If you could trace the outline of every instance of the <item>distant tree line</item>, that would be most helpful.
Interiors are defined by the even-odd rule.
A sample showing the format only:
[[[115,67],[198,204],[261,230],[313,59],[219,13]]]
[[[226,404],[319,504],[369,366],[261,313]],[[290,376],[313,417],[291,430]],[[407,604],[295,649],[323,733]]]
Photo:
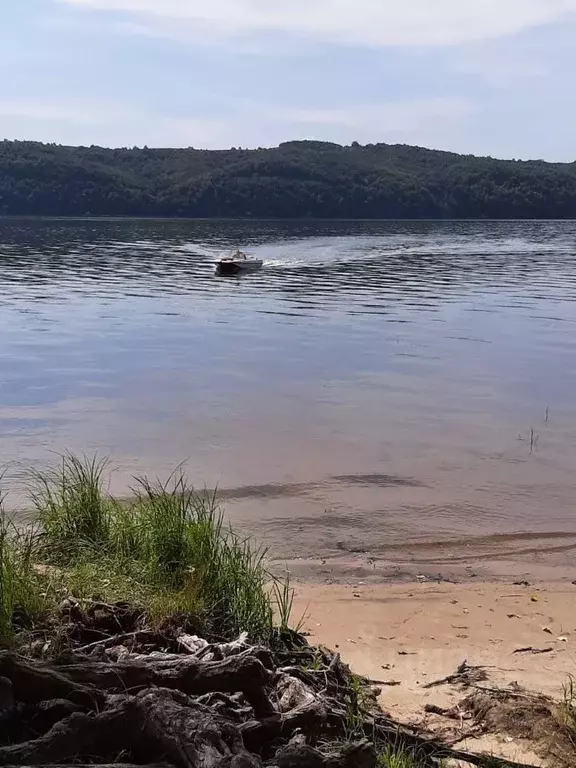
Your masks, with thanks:
[[[550,164],[542,161],[507,161],[461,155],[402,145],[341,145],[314,141],[293,141],[272,149],[211,151],[191,149],[106,149],[98,147],[71,147],[33,142],[0,141],[0,215],[113,216],[376,218],[576,218],[576,164]]]

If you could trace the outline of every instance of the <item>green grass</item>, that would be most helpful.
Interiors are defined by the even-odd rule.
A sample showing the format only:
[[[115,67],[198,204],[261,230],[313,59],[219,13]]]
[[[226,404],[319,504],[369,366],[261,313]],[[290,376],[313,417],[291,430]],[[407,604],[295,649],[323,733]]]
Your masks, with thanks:
[[[13,525],[4,510],[3,498],[0,494],[0,647],[10,646],[18,633],[24,633],[33,628],[35,621],[42,619],[56,604],[56,595],[49,582],[40,575],[35,568],[36,538],[34,531],[21,531]]]
[[[65,649],[65,633],[59,623],[62,598],[72,597],[80,601],[125,602],[141,613],[142,623],[155,628],[169,621],[212,640],[232,640],[247,631],[252,641],[272,645],[293,639],[291,621],[294,594],[287,574],[282,580],[269,574],[265,561],[266,551],[234,533],[227,525],[214,497],[196,494],[181,471],[176,471],[166,482],[137,479],[131,500],[120,503],[107,493],[106,461],[65,454],[56,468],[33,473],[29,493],[37,515],[38,527],[22,530],[11,523],[4,511],[0,493],[0,647],[16,647],[24,653],[30,640],[49,640],[53,654]],[[373,704],[369,689],[361,678],[354,676],[346,700],[345,737],[350,740],[364,737],[364,712]],[[419,764],[409,753],[393,748],[383,750],[379,758],[379,768],[415,768]]]
[[[567,740],[576,754],[576,680],[573,676],[569,676],[568,680],[563,689],[563,697],[558,709],[558,720],[561,727]]]
[[[388,745],[378,756],[377,768],[418,768],[419,763],[411,750],[401,749]]]
[[[43,545],[51,561],[61,565],[67,565],[76,560],[84,559],[108,543],[113,503],[104,491],[104,473],[108,461],[95,458],[79,457],[67,452],[62,457],[59,466],[44,472],[34,471],[31,478],[30,495],[42,529]]]
[[[126,512],[120,514],[125,529],[118,531],[116,544],[120,554],[126,547],[126,534],[134,547],[135,556],[148,582],[157,585],[158,589],[168,590],[196,600],[198,614],[210,635],[231,638],[246,630],[253,639],[266,640],[273,627],[273,600],[270,590],[272,582],[264,563],[265,551],[242,539],[225,526],[223,516],[214,499],[195,494],[181,473],[175,473],[166,484],[140,479],[136,489],[136,500],[131,511],[132,516],[129,525],[125,524]]]
[[[177,470],[166,482],[136,479],[132,500],[120,503],[107,493],[107,461],[65,454],[56,468],[31,474],[30,495],[38,519],[38,529],[28,533],[17,532],[1,515],[0,540],[0,641],[7,645],[15,635],[15,616],[29,613],[33,616],[54,608],[64,595],[82,600],[127,601],[142,611],[144,620],[155,624],[174,615],[210,639],[233,639],[245,630],[253,642],[274,642],[289,626],[293,595],[288,581],[271,577],[265,565],[266,551],[240,537],[228,527],[214,497],[196,494],[183,473]]]
[[[346,739],[351,742],[362,739],[365,735],[364,730],[365,715],[372,702],[370,695],[370,689],[362,679],[358,676],[353,674],[350,680],[350,685],[343,698],[343,702],[345,706],[344,728]]]
[[[2,518],[0,524],[0,641],[3,639],[8,640],[12,635],[12,620],[14,608],[14,601],[13,588],[14,576],[12,560],[9,548],[10,546],[7,527],[2,512]],[[0,504],[4,503],[0,498]]]

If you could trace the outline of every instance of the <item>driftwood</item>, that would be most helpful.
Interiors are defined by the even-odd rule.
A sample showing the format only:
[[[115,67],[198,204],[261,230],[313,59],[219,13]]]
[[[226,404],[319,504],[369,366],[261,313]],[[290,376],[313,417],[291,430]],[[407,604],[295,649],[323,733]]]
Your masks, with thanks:
[[[551,647],[540,649],[535,648],[531,646],[527,647],[524,647],[514,650],[514,654],[526,653],[530,653],[536,655],[542,654],[546,654],[554,651],[555,649]]]
[[[54,766],[94,764],[127,768],[140,764],[155,768],[304,768],[377,768],[377,750],[387,744],[405,746],[416,754],[419,768],[438,768],[442,760],[452,758],[483,768],[533,768],[516,763],[457,751],[429,735],[390,720],[359,699],[357,682],[337,654],[305,646],[283,651],[246,647],[245,637],[236,643],[210,645],[191,637],[178,646],[178,633],[171,638],[139,629],[126,632],[128,611],[120,614],[118,636],[104,636],[100,642],[83,643],[85,632],[71,629],[70,636],[79,638],[67,657],[50,663],[26,660],[8,652],[0,653],[0,766]],[[463,665],[457,673],[458,682],[463,682],[473,669]],[[353,743],[330,752],[325,744],[343,744],[346,738]],[[94,626],[104,607],[88,615]],[[370,693],[369,680],[363,680],[368,700]],[[350,725],[350,708],[354,709],[354,723]],[[130,651],[122,644],[129,641]]]
[[[441,715],[440,716],[452,719],[461,719],[461,714],[454,708],[447,708],[441,707],[437,705],[431,704],[426,704],[424,709],[425,713]]]
[[[465,660],[458,668],[455,673],[438,680],[433,681],[421,687],[428,689],[444,685],[458,685],[469,686],[487,680],[488,676],[484,667],[478,666],[469,666]]]

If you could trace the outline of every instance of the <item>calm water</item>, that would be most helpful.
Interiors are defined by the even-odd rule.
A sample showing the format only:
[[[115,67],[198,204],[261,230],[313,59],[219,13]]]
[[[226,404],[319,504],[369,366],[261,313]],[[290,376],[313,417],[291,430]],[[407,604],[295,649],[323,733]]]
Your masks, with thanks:
[[[474,538],[475,554],[519,553],[529,560],[551,553],[572,560],[576,534],[576,222],[247,223],[217,222],[5,220],[0,222],[0,462],[6,469],[14,504],[19,504],[23,467],[42,464],[64,448],[112,454],[119,468],[112,478],[113,491],[126,492],[133,473],[164,474],[185,458],[190,474],[201,485],[220,486],[231,516],[269,541],[276,550],[295,557],[367,551],[394,561],[396,549],[435,568],[448,541],[452,562],[470,558],[461,540]],[[214,277],[213,260],[221,251],[239,244],[266,261],[262,272],[239,279]]]

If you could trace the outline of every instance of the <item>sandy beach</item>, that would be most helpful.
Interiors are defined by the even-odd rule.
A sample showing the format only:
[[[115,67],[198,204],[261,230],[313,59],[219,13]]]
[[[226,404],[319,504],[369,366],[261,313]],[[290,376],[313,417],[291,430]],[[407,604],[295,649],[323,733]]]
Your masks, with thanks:
[[[485,665],[491,686],[506,687],[514,683],[559,699],[571,674],[576,677],[576,586],[570,583],[496,584],[487,582],[474,584],[416,583],[376,585],[358,582],[348,585],[298,584],[294,616],[302,615],[312,640],[337,649],[356,672],[383,683],[381,701],[382,707],[400,721],[439,726],[435,715],[427,715],[423,709],[428,704],[451,708],[464,696],[455,686],[443,685],[426,689],[427,684],[452,674],[465,659],[470,665]],[[508,743],[498,746],[497,752],[513,757],[532,757],[525,744]],[[530,647],[546,653],[517,652]]]

